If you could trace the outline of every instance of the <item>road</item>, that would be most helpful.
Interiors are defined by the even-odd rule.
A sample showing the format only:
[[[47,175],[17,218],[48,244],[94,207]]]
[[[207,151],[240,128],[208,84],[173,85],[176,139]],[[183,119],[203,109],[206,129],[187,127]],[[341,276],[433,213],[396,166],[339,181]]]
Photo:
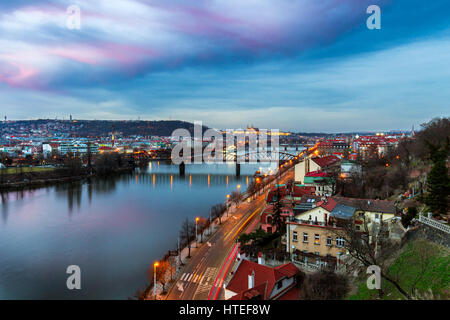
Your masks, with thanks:
[[[168,293],[166,299],[173,300],[224,300],[223,282],[237,254],[237,239],[242,232],[250,233],[259,222],[260,214],[265,205],[265,193],[255,198],[251,203],[245,202],[241,203],[231,218],[227,219],[217,231],[212,236],[207,243],[201,244],[192,257],[187,261],[183,271],[181,272],[180,277]],[[283,183],[294,176],[293,168],[285,173],[279,183]]]

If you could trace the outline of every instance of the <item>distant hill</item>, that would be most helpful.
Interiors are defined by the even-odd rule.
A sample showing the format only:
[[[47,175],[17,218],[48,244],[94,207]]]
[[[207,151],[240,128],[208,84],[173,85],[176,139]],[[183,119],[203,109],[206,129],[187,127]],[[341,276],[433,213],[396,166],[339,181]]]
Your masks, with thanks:
[[[194,124],[189,122],[181,121],[175,120],[177,121],[111,121],[98,120],[94,121],[78,121],[77,123],[84,125],[77,132],[82,135],[106,135],[112,131],[112,126],[114,126],[114,132],[120,132],[125,136],[139,135],[144,136],[168,136],[172,135],[173,131],[177,129],[187,129],[193,136],[194,132]],[[209,128],[203,126],[203,132]]]
[[[41,132],[39,133],[59,134],[82,137],[93,136],[106,136],[112,133],[113,127],[116,135],[129,136],[137,135],[144,136],[170,136],[175,129],[187,129],[193,136],[194,130],[194,124],[189,122],[175,120],[173,121],[143,121],[89,120],[60,120],[41,119],[37,120],[27,120],[0,122],[0,132],[3,134],[23,134]],[[209,128],[203,125],[203,132]]]

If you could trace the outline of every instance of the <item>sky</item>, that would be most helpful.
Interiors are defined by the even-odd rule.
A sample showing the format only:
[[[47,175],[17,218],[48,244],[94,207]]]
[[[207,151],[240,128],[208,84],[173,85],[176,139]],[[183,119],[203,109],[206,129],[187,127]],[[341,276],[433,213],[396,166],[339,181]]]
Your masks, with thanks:
[[[260,128],[310,132],[333,132],[406,130],[439,116],[450,116],[450,2],[446,0],[194,0],[67,0],[1,0],[0,5],[0,116],[7,115],[9,120],[48,118],[68,119],[71,113],[75,119],[168,120],[202,121],[207,126],[223,129],[245,127],[250,124]],[[372,4],[381,8],[381,29],[368,29],[366,22],[370,15],[366,10]],[[69,28],[76,17],[66,9],[73,5],[80,9],[80,28]]]

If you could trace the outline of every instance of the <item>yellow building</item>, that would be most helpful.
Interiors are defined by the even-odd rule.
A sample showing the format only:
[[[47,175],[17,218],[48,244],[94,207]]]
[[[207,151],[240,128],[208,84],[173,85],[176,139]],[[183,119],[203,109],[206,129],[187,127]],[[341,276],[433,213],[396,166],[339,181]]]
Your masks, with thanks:
[[[287,251],[293,255],[293,259],[303,263],[313,264],[318,266],[339,264],[339,258],[346,253],[345,244],[345,240],[338,235],[342,231],[334,222],[338,220],[344,220],[353,221],[356,230],[371,232],[374,223],[387,222],[395,216],[396,211],[394,201],[378,200],[357,199],[338,197],[330,197],[323,201],[318,202],[316,207],[310,210],[298,214],[287,222],[286,247]],[[368,229],[364,231],[364,219]]]

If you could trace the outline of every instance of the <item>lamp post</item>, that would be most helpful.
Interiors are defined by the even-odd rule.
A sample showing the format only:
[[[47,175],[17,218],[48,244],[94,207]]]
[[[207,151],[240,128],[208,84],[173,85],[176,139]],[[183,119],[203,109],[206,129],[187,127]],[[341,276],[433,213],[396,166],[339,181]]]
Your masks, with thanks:
[[[154,295],[156,301],[157,299],[156,284],[156,269],[159,265],[159,262],[155,262],[154,265]]]
[[[227,196],[227,218],[228,218],[229,204],[230,194],[227,194],[226,198]]]
[[[195,224],[195,234],[196,248],[198,248],[198,244],[197,235],[198,235],[197,228],[199,219],[200,218],[196,217]]]

